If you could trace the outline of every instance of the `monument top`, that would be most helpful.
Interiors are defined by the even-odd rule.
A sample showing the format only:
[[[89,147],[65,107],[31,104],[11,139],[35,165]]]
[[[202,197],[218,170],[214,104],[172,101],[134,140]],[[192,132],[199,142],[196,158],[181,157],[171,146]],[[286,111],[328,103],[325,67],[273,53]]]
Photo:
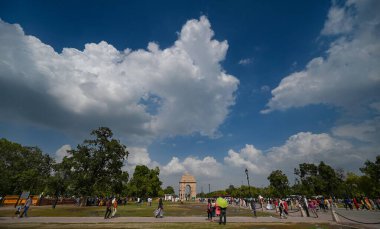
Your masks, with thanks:
[[[182,177],[180,181],[182,184],[182,182],[187,183],[196,183],[196,181],[194,177],[194,176],[191,175],[187,173],[185,173]]]

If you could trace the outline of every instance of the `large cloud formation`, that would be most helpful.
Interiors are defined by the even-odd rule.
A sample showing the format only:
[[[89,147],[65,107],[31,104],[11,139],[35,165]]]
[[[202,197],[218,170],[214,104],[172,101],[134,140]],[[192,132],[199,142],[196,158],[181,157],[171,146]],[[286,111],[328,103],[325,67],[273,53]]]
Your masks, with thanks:
[[[326,133],[300,132],[291,136],[281,145],[262,150],[257,148],[253,145],[248,144],[239,150],[229,149],[221,163],[212,157],[207,157],[200,159],[189,157],[182,160],[174,156],[166,165],[160,166],[161,172],[161,177],[166,185],[173,184],[173,180],[177,181],[184,172],[189,172],[196,177],[199,184],[206,185],[210,183],[214,184],[214,188],[219,188],[223,189],[232,184],[240,187],[242,181],[246,181],[244,171],[247,167],[254,185],[257,186],[269,184],[267,178],[272,171],[280,169],[288,176],[290,181],[293,181],[294,175],[294,170],[300,163],[312,163],[317,164],[323,161],[336,169],[340,168],[346,171],[351,171],[358,172],[358,168],[361,167],[366,159],[373,159],[374,155],[374,149],[367,149],[358,147],[346,140],[338,138]]]
[[[272,97],[263,113],[267,113],[276,110],[284,110],[293,107],[300,107],[311,104],[327,104],[343,108],[347,111],[351,111],[361,108],[368,108],[371,103],[380,101],[380,55],[380,15],[378,12],[380,8],[380,2],[367,0],[350,0],[341,5],[334,4],[330,9],[325,25],[321,32],[321,36],[333,39],[324,57],[316,57],[309,62],[304,70],[290,74],[284,78],[276,88],[272,90]]]
[[[234,93],[237,89],[239,82],[234,76],[227,74],[219,63],[224,60],[228,47],[227,41],[220,42],[214,39],[210,23],[206,17],[202,17],[198,20],[190,20],[186,22],[173,46],[161,50],[156,43],[148,43],[147,50],[134,50],[127,49],[120,51],[104,41],[97,44],[92,43],[86,44],[83,51],[72,48],[64,48],[61,53],[56,53],[52,47],[41,42],[38,38],[25,34],[20,25],[0,21],[0,101],[0,119],[16,119],[71,131],[88,130],[100,125],[109,126],[129,137],[148,137],[186,135],[196,132],[206,136],[214,136],[220,124],[222,124],[235,100]]]
[[[247,168],[253,176],[257,184],[268,184],[267,178],[272,171],[279,169],[283,171],[292,181],[294,168],[297,168],[300,163],[312,163],[317,164],[322,161],[332,166],[336,169],[341,168],[347,171],[353,171],[357,172],[358,168],[363,165],[365,159],[373,157],[373,152],[359,149],[347,141],[336,138],[326,133],[316,134],[309,132],[301,132],[289,137],[287,141],[283,145],[270,148],[264,151],[257,149],[252,145],[247,145],[237,152],[231,149],[228,154],[224,159],[224,164],[230,166],[229,172],[238,169]],[[361,151],[361,155],[358,155],[358,151]]]

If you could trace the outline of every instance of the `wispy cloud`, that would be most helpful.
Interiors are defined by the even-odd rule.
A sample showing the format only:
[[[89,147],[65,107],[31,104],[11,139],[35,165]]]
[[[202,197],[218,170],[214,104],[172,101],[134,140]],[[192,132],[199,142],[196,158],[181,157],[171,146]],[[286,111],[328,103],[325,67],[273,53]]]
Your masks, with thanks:
[[[242,59],[237,63],[240,65],[248,65],[252,63],[253,63],[253,58],[244,58],[246,59]]]

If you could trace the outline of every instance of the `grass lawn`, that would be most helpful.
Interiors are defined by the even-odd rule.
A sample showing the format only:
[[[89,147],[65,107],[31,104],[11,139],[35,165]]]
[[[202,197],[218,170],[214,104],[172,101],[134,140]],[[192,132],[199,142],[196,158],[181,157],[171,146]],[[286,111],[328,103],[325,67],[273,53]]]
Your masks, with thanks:
[[[104,217],[106,207],[81,207],[70,205],[57,205],[55,209],[50,206],[33,206],[28,210],[28,215],[32,217],[44,216],[45,217]],[[164,202],[164,208],[165,216],[178,216],[182,217],[187,216],[202,216],[207,217],[206,208],[206,203],[184,203],[184,204],[168,202]],[[153,212],[157,208],[157,204],[152,204],[152,206],[148,206],[144,204],[138,205],[131,203],[125,206],[122,205],[118,207],[117,216],[122,217],[153,217]],[[235,207],[228,207],[227,212],[228,216],[252,216],[252,212],[246,209]],[[9,217],[14,216],[15,208],[0,208],[0,217]],[[273,216],[273,214],[265,212],[257,211],[257,216]]]
[[[92,229],[109,228],[115,229],[124,228],[165,229],[186,228],[205,229],[220,228],[243,229],[254,229],[252,228],[261,229],[350,229],[350,227],[339,226],[335,225],[317,224],[293,224],[289,223],[279,224],[241,223],[227,223],[227,225],[219,225],[216,223],[153,223],[110,223],[88,224],[57,224],[35,223],[29,223],[27,224],[0,224],[1,228],[7,228],[14,229],[18,228],[25,229],[35,229],[39,228],[46,229],[51,228],[68,229],[79,228],[83,229],[90,228]]]

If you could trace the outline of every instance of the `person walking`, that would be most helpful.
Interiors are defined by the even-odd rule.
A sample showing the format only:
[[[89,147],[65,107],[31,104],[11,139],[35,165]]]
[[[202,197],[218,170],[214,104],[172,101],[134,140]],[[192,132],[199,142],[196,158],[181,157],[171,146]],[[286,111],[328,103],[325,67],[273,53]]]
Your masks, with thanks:
[[[312,213],[315,214],[316,218],[318,218],[318,215],[316,211],[316,206],[314,201],[310,200],[308,206]]]
[[[25,214],[25,217],[28,217],[27,213],[30,206],[31,206],[32,202],[32,198],[29,196],[26,201],[23,208],[24,209],[20,216],[18,217],[22,218]]]
[[[280,199],[279,202],[279,207],[280,219],[286,218],[286,216],[284,210],[284,201]]]
[[[288,215],[288,205],[287,201],[284,200],[283,203],[283,212],[286,218]]]
[[[220,208],[220,214],[219,225],[222,224],[222,218],[223,220],[223,224],[226,225],[226,212],[227,208]]]
[[[357,197],[354,197],[353,200],[354,205],[357,210],[361,209],[360,208],[359,204],[357,200]]]
[[[111,208],[112,202],[111,204],[111,199],[107,199],[106,202],[106,211],[104,219],[108,219],[110,216],[111,212]]]
[[[212,206],[211,204],[212,208],[212,216],[215,217],[216,215],[216,206],[214,198],[212,201]]]
[[[113,209],[111,218],[114,218],[116,214],[118,205],[117,198],[115,197],[112,201],[112,205]]]
[[[159,198],[159,201],[156,215],[155,216],[156,218],[160,217],[161,219],[163,216],[163,203],[162,198]]]
[[[252,198],[251,201],[251,208],[253,212],[255,218],[256,216],[257,218],[256,209],[256,204],[254,198]]]
[[[207,211],[208,217],[207,219],[211,221],[212,221],[212,216],[213,218],[212,211],[212,205],[210,197],[208,200],[207,207]]]

